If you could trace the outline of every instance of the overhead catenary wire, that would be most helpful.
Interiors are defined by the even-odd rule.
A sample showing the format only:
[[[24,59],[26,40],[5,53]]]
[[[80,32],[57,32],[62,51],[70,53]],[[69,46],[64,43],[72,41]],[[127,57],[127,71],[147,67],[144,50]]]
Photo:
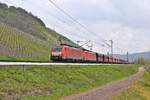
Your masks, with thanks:
[[[79,22],[75,20],[72,16],[67,13],[54,3],[54,2],[50,0],[53,4],[55,4],[55,7],[58,7],[56,8],[60,10],[64,12],[62,13],[65,13],[66,16],[66,13],[68,17],[69,15],[70,20],[71,19],[78,24],[84,29],[88,32],[91,33],[93,33],[96,35],[98,35],[94,33],[95,32],[92,32],[89,30],[83,25]],[[68,23],[66,21],[59,18],[53,15],[50,16],[52,16],[56,19],[65,24],[69,26],[71,25],[68,25]],[[101,46],[105,47],[104,44],[99,42],[99,44],[97,41],[91,40],[96,43],[96,41],[98,45]],[[73,35],[76,37],[80,37],[81,39],[81,34],[80,36],[77,34]],[[66,30],[66,29],[65,29],[61,27],[61,29],[61,30],[65,31],[66,34]],[[70,31],[68,32],[67,33],[68,34],[72,33]],[[96,38],[94,37],[96,39],[100,37],[98,36],[96,36]],[[106,45],[109,46],[109,44],[105,42]],[[60,29],[60,26],[57,25],[57,27],[59,27]],[[11,5],[14,5],[12,3],[11,1]],[[67,31],[69,30],[67,28],[67,30]],[[103,41],[105,41],[104,38]],[[56,26],[56,24],[54,25]],[[79,30],[78,28],[77,30]],[[93,35],[93,36],[94,36],[95,35]],[[82,38],[83,38],[83,37],[82,36]]]
[[[76,23],[86,30],[87,32],[92,33],[95,35],[96,35],[96,37],[100,38],[96,33],[90,30],[78,21],[64,10],[60,7],[54,2],[51,0],[47,0],[52,4],[59,10],[71,19]],[[106,39],[101,38],[101,39],[106,45],[110,45],[104,40]]]
[[[87,32],[89,32],[89,33],[94,33],[95,35],[98,35],[91,31],[71,16],[72,16],[65,12],[65,11],[55,4],[52,0],[49,0],[56,8],[63,12],[66,15],[75,22],[80,25],[82,28],[85,29]],[[69,24],[65,21],[53,15],[52,16],[63,23],[62,23]],[[14,5],[12,1],[11,2],[7,0],[4,0],[6,2],[12,5]],[[109,44],[105,42],[106,45],[110,45]],[[102,43],[101,44],[99,43],[100,45],[104,45]],[[99,36],[95,36],[99,38]],[[79,37],[82,37],[78,35]],[[92,41],[94,41],[93,39]],[[78,37],[76,36],[76,37]],[[55,25],[56,26],[56,25]],[[77,34],[76,34],[77,35]],[[93,35],[94,36],[94,35]],[[103,39],[104,40],[104,39]],[[96,41],[95,41],[96,42]]]
[[[69,14],[67,12],[57,5],[54,1],[51,0],[49,0],[51,4],[53,4],[58,9],[67,16],[73,21],[76,23],[81,27],[86,30],[88,33],[92,33],[95,34],[93,36],[95,35],[96,37],[93,38],[100,38],[95,32],[93,32],[86,27],[78,21],[74,17],[72,17],[72,15]],[[97,42],[98,41],[92,40],[95,43],[103,47],[110,47],[110,44],[106,42],[104,39],[101,38],[101,40],[103,43]],[[61,21],[62,23],[69,24],[65,21],[55,16],[52,17],[56,17],[57,20]],[[6,2],[10,4],[13,5],[13,2],[10,3],[10,2],[8,2],[8,0]],[[78,35],[78,37],[82,37]],[[63,28],[62,29],[63,29]],[[70,33],[70,32],[69,32]],[[77,34],[76,34],[77,35]],[[75,35],[74,35],[75,36]],[[77,36],[76,36],[77,37]],[[104,44],[103,44],[104,43]]]
[[[55,24],[53,23],[54,26],[58,28],[65,33],[66,33],[70,36],[69,37],[71,36],[72,37],[79,38],[79,37],[84,38],[84,37],[78,34],[72,36],[73,35],[70,33],[72,33],[68,28],[64,27],[63,27],[60,25]],[[56,30],[55,29],[55,31],[56,31]],[[63,34],[63,33],[62,32],[62,34]]]
[[[57,24],[59,25],[56,24],[54,25],[54,22],[50,24],[53,24],[54,26],[56,26],[66,33],[66,31],[68,35],[69,33],[71,36],[71,31],[68,30],[70,29],[65,29],[67,28],[60,26],[62,25]],[[48,14],[51,16],[60,22],[61,22],[69,26],[71,26],[71,24],[69,24],[64,20],[52,14]],[[85,38],[80,35],[77,34],[73,36],[77,38],[77,37],[80,38],[78,37]],[[12,5],[13,5],[13,2],[9,3],[11,2],[5,0],[6,2]],[[78,29],[80,28],[76,29],[76,30],[80,30]],[[55,29],[54,28],[54,30],[55,30]]]
[[[60,7],[51,0],[49,0],[58,9],[66,15],[72,20],[76,23],[81,26],[82,28],[85,29],[86,31],[90,33],[93,33],[93,34],[98,35],[95,33],[91,31],[75,19],[65,11],[62,9]],[[62,22],[62,23],[68,24],[67,22],[53,15],[50,15],[53,16],[54,18]],[[103,41],[108,46],[109,44],[104,41],[104,38]],[[9,4],[13,5],[12,1],[11,3],[9,2]],[[102,43],[99,43],[101,47],[101,45],[104,45]],[[96,38],[95,38],[96,39],[96,38],[100,38],[99,36],[96,36]],[[81,36],[78,35],[80,38]],[[8,3],[8,1],[5,0]],[[68,25],[69,27],[70,25]],[[94,40],[91,40],[94,41]],[[56,25],[55,25],[56,26]],[[78,29],[79,30],[79,29]],[[77,34],[76,34],[77,35]],[[94,35],[93,35],[94,36]],[[76,36],[77,37],[77,36]],[[96,42],[96,41],[95,41]]]
[[[93,32],[91,32],[86,27],[79,22],[74,19],[72,16],[67,13],[62,9],[58,6],[53,1],[50,0],[52,2],[52,4],[54,4],[56,8],[57,7],[57,9],[58,9],[63,12],[65,15],[67,15],[69,18],[76,22],[76,23],[79,24],[81,27],[84,28],[85,30],[88,31],[89,33],[93,33]],[[67,24],[67,22],[57,17],[56,18],[58,20],[64,23]],[[110,46],[108,43],[105,42],[105,43],[107,46]],[[100,46],[103,45],[102,43],[97,43],[97,44],[100,44]],[[78,35],[79,37],[82,37]],[[99,36],[96,36],[96,37],[99,37]],[[53,16],[53,17],[55,17]],[[94,42],[94,41],[92,40]],[[95,42],[97,42],[95,41]],[[77,35],[77,34],[76,35]],[[96,34],[97,35],[97,34]],[[103,39],[104,40],[104,39]]]
[[[100,38],[98,35],[90,30],[78,21],[73,17],[71,17],[73,16],[69,14],[64,10],[60,7],[54,2],[51,0],[49,0],[51,3],[52,4],[59,10],[67,16],[72,20],[79,25],[88,32],[91,33],[95,34],[96,36],[96,37]],[[105,40],[101,38],[101,39],[103,42],[104,44],[105,42],[105,45],[96,41],[91,40],[93,41],[93,42],[101,46],[106,47],[111,47],[111,45],[105,41]],[[64,21],[62,21],[62,20],[57,18],[57,19],[66,24],[68,24]],[[123,51],[122,48],[121,51]],[[120,48],[119,47],[119,49],[120,49]]]

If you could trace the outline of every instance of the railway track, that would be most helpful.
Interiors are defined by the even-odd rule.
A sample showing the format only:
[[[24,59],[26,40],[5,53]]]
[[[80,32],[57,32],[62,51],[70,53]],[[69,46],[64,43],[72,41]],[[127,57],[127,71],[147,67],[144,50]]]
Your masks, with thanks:
[[[41,62],[0,62],[0,66],[20,66],[18,65],[26,66],[45,66],[58,65],[84,65],[82,66],[89,65],[94,65],[92,66],[99,65],[112,65],[112,64],[108,64],[96,63],[55,63]],[[118,64],[113,64],[114,65],[120,65]]]

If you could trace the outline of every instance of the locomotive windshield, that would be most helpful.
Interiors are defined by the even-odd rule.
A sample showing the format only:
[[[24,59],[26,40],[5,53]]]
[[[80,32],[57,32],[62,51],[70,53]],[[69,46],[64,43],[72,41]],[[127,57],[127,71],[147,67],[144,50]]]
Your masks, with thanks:
[[[60,52],[62,48],[63,47],[56,47],[51,50],[54,52]]]

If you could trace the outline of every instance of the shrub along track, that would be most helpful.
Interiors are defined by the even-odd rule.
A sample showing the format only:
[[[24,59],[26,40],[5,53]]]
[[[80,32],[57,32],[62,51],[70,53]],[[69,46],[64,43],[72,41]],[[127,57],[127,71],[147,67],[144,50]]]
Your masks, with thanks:
[[[137,81],[143,76],[144,72],[144,68],[142,67],[140,67],[138,72],[135,74],[125,79],[120,80],[106,85],[102,87],[91,90],[88,91],[80,94],[67,97],[66,97],[61,100],[111,100],[113,96],[114,96],[122,90],[126,88],[130,85],[136,81]]]

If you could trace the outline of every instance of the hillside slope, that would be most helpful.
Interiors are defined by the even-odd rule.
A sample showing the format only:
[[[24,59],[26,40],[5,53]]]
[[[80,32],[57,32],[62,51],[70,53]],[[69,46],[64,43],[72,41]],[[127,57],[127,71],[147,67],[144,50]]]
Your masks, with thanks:
[[[73,45],[75,45],[73,42],[63,36],[48,28],[45,25],[40,19],[34,16],[30,13],[26,12],[24,9],[20,8],[16,8],[11,6],[9,8],[8,6],[4,4],[0,4],[0,60],[10,60],[8,59],[15,60],[20,60],[43,61],[48,61],[49,59],[49,52],[51,47],[57,44],[59,44],[59,40],[61,37],[61,40],[65,43]]]

